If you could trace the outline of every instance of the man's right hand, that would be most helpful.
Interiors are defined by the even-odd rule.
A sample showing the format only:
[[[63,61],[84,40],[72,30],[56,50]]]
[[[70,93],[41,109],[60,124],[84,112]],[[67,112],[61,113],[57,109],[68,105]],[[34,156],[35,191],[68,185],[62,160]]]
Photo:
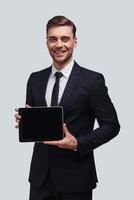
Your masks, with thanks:
[[[15,115],[15,120],[17,124],[16,123],[15,128],[19,128],[19,123],[21,119],[21,115],[18,114],[19,110],[19,108],[16,108],[15,111],[16,112]],[[31,106],[29,105],[24,106],[27,108],[31,108]]]

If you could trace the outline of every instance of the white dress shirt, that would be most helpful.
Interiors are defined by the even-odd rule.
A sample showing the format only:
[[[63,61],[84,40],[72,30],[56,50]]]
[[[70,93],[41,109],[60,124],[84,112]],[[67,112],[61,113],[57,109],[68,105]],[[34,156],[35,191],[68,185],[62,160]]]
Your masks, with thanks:
[[[73,60],[61,70],[60,71],[63,75],[60,79],[59,85],[59,89],[58,102],[59,103],[63,94],[65,88],[70,75],[74,64],[74,60]],[[59,71],[54,67],[56,66],[52,65],[52,69],[48,80],[48,84],[47,85],[45,99],[46,97],[47,106],[51,106],[51,100],[52,92],[56,79],[56,77],[54,76],[57,71]]]

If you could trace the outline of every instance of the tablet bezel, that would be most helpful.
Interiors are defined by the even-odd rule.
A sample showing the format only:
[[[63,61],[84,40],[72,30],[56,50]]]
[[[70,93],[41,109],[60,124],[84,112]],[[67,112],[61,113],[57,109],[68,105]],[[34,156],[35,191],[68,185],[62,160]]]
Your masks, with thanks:
[[[63,112],[63,107],[61,106],[50,106],[52,107],[40,106],[42,107],[37,107],[25,108],[23,107],[19,108],[19,116],[20,114],[22,118],[21,119],[19,123],[19,141],[22,142],[38,142],[54,140],[59,140],[64,138],[63,125],[64,121]],[[25,137],[26,133],[26,129],[25,131],[24,129],[24,124],[22,123],[25,123],[23,119],[23,117],[26,113],[30,111],[32,115],[32,112],[36,112],[38,113],[38,117],[40,117],[39,112],[42,111],[43,113],[44,109],[47,109],[47,113],[49,109],[51,113],[52,108],[54,112],[61,112],[57,114],[61,114],[59,121],[60,121],[59,127],[60,133],[57,133],[57,137],[52,139],[49,138],[45,136],[45,133],[43,137],[29,138],[31,137],[27,138]],[[45,111],[44,113],[44,118],[45,116]],[[24,130],[25,132],[24,134]],[[30,109],[32,110],[29,110]],[[38,121],[39,123],[39,120]]]

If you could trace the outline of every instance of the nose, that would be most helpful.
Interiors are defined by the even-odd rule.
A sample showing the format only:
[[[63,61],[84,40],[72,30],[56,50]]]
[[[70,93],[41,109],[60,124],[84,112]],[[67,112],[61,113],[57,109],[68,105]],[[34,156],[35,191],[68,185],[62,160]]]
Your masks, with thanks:
[[[59,38],[56,43],[56,46],[59,47],[63,47],[63,43]]]

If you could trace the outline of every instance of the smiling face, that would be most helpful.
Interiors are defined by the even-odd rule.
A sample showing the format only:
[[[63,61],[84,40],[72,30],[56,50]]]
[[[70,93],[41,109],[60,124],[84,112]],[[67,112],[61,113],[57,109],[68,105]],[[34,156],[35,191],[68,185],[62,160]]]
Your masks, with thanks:
[[[63,68],[71,61],[73,53],[73,51],[77,44],[77,39],[74,35],[72,31],[72,27],[70,26],[55,26],[57,27],[53,27],[49,28],[47,35],[47,46],[50,54],[53,60],[53,62],[54,66],[58,69],[62,69]]]

